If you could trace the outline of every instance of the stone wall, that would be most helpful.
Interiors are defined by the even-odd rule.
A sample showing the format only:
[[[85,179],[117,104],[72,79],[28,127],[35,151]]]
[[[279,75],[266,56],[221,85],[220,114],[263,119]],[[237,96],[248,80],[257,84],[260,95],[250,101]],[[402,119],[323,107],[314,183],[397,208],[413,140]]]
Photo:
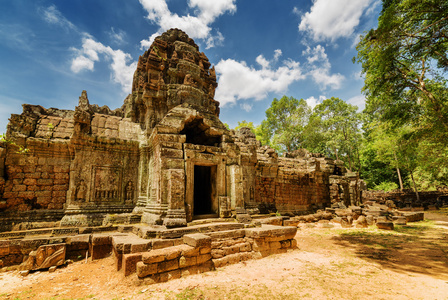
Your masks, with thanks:
[[[138,277],[149,283],[162,282],[194,274],[210,271],[220,267],[251,259],[257,259],[273,254],[284,253],[289,249],[297,249],[297,243],[294,237],[297,231],[297,227],[284,227],[268,225],[261,228],[244,229],[216,232],[205,234],[200,233],[185,235],[183,239],[184,244],[151,251],[140,254],[131,254],[124,256],[122,262],[125,275],[133,274],[135,263],[135,269]]]
[[[415,191],[408,189],[410,190],[399,191],[399,190],[387,192],[383,191],[376,191],[372,190],[368,191],[363,191],[363,202],[372,201],[382,204],[386,204],[391,201],[393,202],[395,206],[400,208],[411,207],[423,207],[427,208],[430,206],[435,206],[440,207],[444,205],[448,205],[448,189],[441,189],[437,191],[419,191],[419,195],[420,201],[417,201],[417,197]]]
[[[101,226],[107,214],[134,214],[132,220],[140,219],[145,223],[169,228],[185,226],[197,217],[235,217],[242,222],[250,222],[250,214],[277,212],[284,214],[299,214],[337,202],[353,205],[359,201],[358,177],[349,174],[341,161],[336,161],[299,149],[280,158],[272,148],[260,145],[251,129],[243,128],[236,132],[228,129],[219,119],[219,102],[213,98],[217,85],[215,72],[204,53],[199,52],[199,47],[182,30],[172,29],[155,39],[153,44],[139,59],[134,76],[132,94],[125,99],[122,107],[114,110],[90,104],[86,91],[82,92],[75,110],[47,109],[37,105],[23,105],[23,114],[10,116],[5,142],[0,143],[0,231],[10,230],[18,226],[23,229],[36,227],[35,221],[58,222],[60,226]]]

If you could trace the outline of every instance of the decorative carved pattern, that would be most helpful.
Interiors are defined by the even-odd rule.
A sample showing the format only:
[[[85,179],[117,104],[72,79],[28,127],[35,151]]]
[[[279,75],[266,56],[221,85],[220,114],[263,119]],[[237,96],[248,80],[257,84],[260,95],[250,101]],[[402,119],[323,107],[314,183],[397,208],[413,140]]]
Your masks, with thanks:
[[[78,201],[85,201],[86,199],[86,194],[87,190],[86,185],[83,179],[81,179],[78,183],[77,187],[76,188],[75,200]]]
[[[125,194],[125,200],[133,200],[134,198],[134,186],[132,181],[128,181],[127,185],[126,183]]]
[[[93,189],[94,193],[93,197],[95,201],[107,202],[111,202],[120,201],[122,176],[122,171],[121,167],[107,166],[93,166],[93,181],[94,187]]]

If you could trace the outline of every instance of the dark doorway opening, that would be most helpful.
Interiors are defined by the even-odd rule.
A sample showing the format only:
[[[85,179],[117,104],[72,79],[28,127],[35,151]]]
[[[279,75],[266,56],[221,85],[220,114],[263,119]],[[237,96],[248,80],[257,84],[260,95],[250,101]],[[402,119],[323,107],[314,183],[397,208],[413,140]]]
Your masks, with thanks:
[[[204,215],[213,213],[212,208],[212,171],[212,167],[208,166],[203,166],[195,165],[194,168],[194,215]]]
[[[204,123],[202,118],[196,118],[186,123],[183,129],[179,134],[186,134],[186,143],[198,145],[213,146],[218,146],[221,142],[221,136],[209,135],[210,127]]]

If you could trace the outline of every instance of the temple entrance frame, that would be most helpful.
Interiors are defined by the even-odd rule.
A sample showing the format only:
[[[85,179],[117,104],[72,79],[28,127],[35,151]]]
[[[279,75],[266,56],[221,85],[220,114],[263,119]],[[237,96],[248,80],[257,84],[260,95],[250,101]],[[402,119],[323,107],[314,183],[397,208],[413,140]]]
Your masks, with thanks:
[[[186,161],[185,165],[186,183],[186,190],[185,207],[187,222],[191,222],[196,217],[203,214],[208,214],[219,215],[219,204],[218,200],[220,196],[226,196],[226,159],[217,153],[211,153],[212,148],[217,151],[217,147],[201,146],[190,144],[184,144],[184,152]],[[199,198],[195,202],[195,192],[198,193],[198,189],[201,188],[201,183],[195,183],[195,172],[200,172],[201,168],[206,173],[210,173],[210,181],[209,202],[210,206],[204,210],[199,209],[194,206],[200,204],[201,206]],[[200,180],[200,176],[196,175],[196,180]],[[209,150],[208,153],[204,153],[205,148]]]

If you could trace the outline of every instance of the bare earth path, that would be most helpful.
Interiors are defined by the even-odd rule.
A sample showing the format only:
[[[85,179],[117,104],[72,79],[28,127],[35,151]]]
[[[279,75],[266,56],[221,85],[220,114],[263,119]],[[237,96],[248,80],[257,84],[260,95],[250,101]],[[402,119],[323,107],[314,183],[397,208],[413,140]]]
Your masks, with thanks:
[[[448,299],[448,212],[426,213],[426,218],[431,220],[398,227],[392,232],[379,230],[372,228],[367,229],[315,228],[303,227],[296,236],[300,248],[284,254],[224,267],[211,272],[170,281],[166,283],[151,285],[138,285],[138,280],[133,276],[126,278],[120,273],[113,270],[113,258],[109,258],[87,263],[77,262],[67,267],[57,269],[55,273],[35,272],[23,278],[16,272],[0,273],[0,299],[342,299]]]

